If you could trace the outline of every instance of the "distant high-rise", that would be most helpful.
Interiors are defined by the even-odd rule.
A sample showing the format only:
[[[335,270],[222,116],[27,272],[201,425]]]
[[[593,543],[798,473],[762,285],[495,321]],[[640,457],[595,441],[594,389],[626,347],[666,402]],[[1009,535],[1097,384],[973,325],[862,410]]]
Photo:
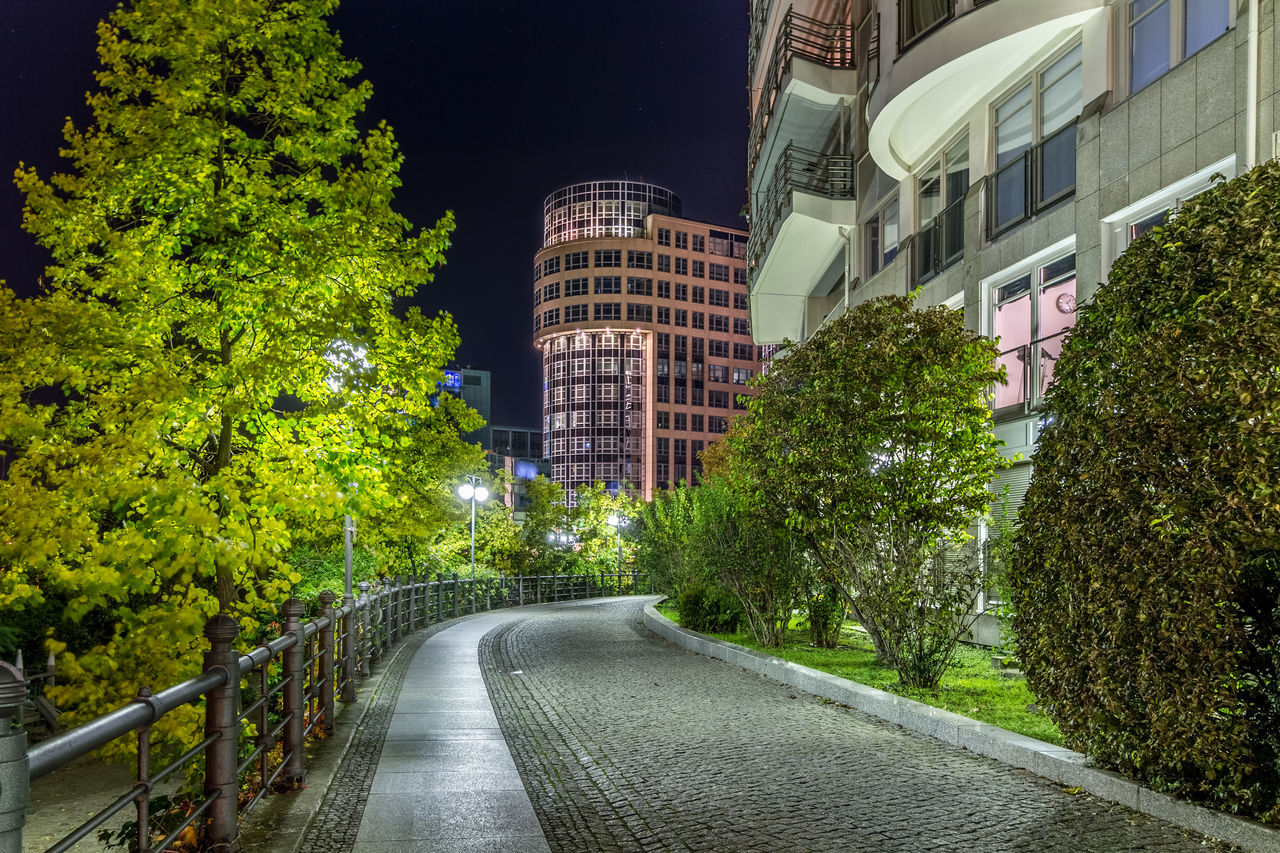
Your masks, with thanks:
[[[491,416],[491,371],[472,369],[468,367],[460,370],[446,370],[445,389],[459,397],[480,414],[486,423],[482,428],[464,436],[467,441],[479,443],[486,450],[492,449],[491,430],[489,423]]]
[[[571,498],[574,487],[601,480],[613,490],[626,483],[643,499],[682,480],[691,480],[700,468],[698,453],[724,433],[747,383],[759,369],[759,353],[752,339],[748,316],[746,232],[680,218],[681,202],[673,192],[651,184],[620,180],[575,184],[552,193],[544,203],[544,241],[534,263],[534,345],[542,352],[544,384],[544,450],[551,463],[552,479],[564,485]]]

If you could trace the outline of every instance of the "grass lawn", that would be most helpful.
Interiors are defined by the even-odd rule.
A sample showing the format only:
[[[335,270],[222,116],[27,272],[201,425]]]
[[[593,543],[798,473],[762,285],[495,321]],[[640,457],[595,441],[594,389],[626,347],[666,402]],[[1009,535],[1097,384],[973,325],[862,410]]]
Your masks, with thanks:
[[[1047,742],[1062,745],[1064,739],[1055,725],[1042,713],[1027,708],[1036,702],[1021,676],[1007,677],[991,667],[992,652],[988,649],[961,646],[951,667],[937,689],[927,690],[905,687],[899,684],[896,671],[878,662],[868,636],[851,623],[845,623],[837,649],[823,649],[810,646],[807,629],[802,619],[795,619],[782,647],[765,649],[756,644],[749,632],[711,635],[723,640],[754,649],[806,666]],[[678,611],[666,601],[656,608],[666,617],[678,623]]]

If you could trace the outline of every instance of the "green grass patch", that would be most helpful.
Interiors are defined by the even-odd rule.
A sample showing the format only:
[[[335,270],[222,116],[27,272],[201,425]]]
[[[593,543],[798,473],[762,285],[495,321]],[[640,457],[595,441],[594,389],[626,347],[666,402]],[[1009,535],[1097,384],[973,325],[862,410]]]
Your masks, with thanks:
[[[727,641],[862,684],[879,689],[1053,744],[1063,745],[1063,737],[1054,723],[1034,706],[1036,701],[1020,675],[1010,677],[991,667],[992,650],[961,645],[951,666],[938,688],[930,690],[906,687],[900,684],[896,670],[878,661],[868,636],[853,624],[847,622],[842,629],[840,645],[833,650],[810,646],[807,626],[801,618],[795,618],[784,643],[780,648],[761,648],[748,632],[710,635]],[[656,608],[665,616],[678,624],[680,614],[672,604],[664,602]]]

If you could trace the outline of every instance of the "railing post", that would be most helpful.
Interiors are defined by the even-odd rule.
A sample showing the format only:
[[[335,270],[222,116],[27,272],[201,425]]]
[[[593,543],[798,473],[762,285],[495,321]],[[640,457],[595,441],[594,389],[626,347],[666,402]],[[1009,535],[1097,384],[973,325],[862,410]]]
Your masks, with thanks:
[[[535,578],[536,587],[535,594],[535,603],[542,603],[542,595],[541,597],[543,576],[539,575]]]
[[[29,779],[27,749],[27,736],[25,731],[11,729],[11,718],[20,714],[26,695],[25,683],[19,669],[7,663],[0,661],[0,852],[5,853],[22,853],[22,833],[29,797]]]
[[[436,623],[444,621],[443,602],[443,573],[437,571],[436,576]]]
[[[525,593],[525,576],[521,574],[518,578],[518,593],[517,606],[523,605]]]
[[[213,798],[207,812],[202,849],[224,853],[232,853],[238,849],[237,797],[238,793],[237,764],[239,726],[238,722],[240,691],[239,654],[232,644],[239,633],[239,626],[235,619],[222,612],[210,618],[203,632],[210,643],[210,649],[204,654],[203,671],[219,669],[224,673],[224,683],[206,693],[205,737],[218,736],[206,747],[204,791],[206,796]],[[302,603],[297,602],[299,614]]]
[[[394,611],[393,607],[394,593],[391,583],[390,577],[382,579],[382,616],[384,629],[382,633],[382,652],[389,652],[392,644],[393,616]]]
[[[485,593],[485,607],[486,613],[492,609],[492,578],[487,577],[484,581]]]
[[[416,575],[411,571],[408,581],[409,593],[407,631],[408,634],[412,634],[416,629],[416,615],[415,611],[416,597]]]
[[[452,572],[452,592],[451,596],[452,608],[452,614],[454,618],[458,618],[458,584],[459,580],[456,572]]]
[[[354,679],[356,666],[355,598],[349,594],[343,597],[343,605],[346,611],[343,617],[343,634],[345,638],[343,645],[343,683],[341,695],[341,700],[345,703],[352,703],[356,700]]]
[[[402,591],[399,576],[393,576],[388,579],[390,584],[389,590],[388,607],[388,649],[400,640],[400,610]]]
[[[320,688],[320,703],[324,719],[323,730],[330,731],[334,730],[334,719],[335,707],[334,702],[335,658],[334,635],[335,637],[333,603],[337,597],[332,591],[324,590],[318,597],[320,605],[320,617],[328,623],[319,633],[321,681]]]
[[[280,778],[300,784],[305,775],[304,752],[304,695],[305,641],[301,623],[303,603],[295,598],[289,598],[281,608],[284,616],[283,633],[293,633],[295,644],[283,652],[283,677],[286,681],[283,691],[283,711],[287,719],[283,731],[284,766]]]
[[[551,601],[556,602],[560,600],[559,593],[559,574],[553,574],[552,579]]]
[[[360,592],[358,622],[360,628],[357,649],[359,672],[364,677],[368,677],[371,673],[371,632],[372,628],[370,619],[371,603],[369,593],[372,585],[367,581],[361,581],[358,585]]]

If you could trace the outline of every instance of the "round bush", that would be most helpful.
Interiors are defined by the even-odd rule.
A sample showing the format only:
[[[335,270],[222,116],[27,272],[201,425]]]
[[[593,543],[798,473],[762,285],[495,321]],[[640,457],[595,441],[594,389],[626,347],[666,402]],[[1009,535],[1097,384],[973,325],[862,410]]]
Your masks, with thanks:
[[[1071,744],[1099,762],[1163,789],[1280,822],[1280,420],[1280,166],[1274,161],[1192,199],[1168,223],[1136,241],[1120,258],[1092,304],[1085,305],[1055,371],[1011,567],[1015,630],[1030,685]]]

